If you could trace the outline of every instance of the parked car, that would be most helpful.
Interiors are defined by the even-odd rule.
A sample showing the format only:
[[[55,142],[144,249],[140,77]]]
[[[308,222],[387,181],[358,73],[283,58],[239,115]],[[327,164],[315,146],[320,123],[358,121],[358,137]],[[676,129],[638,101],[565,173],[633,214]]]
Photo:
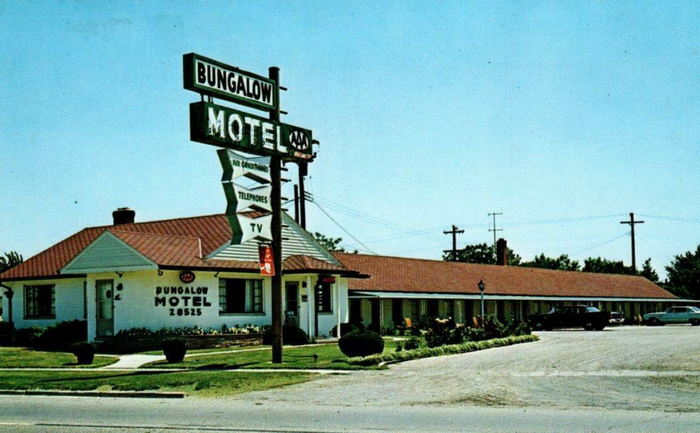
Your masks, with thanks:
[[[540,330],[550,330],[556,328],[571,328],[582,327],[587,330],[603,330],[609,323],[610,314],[607,312],[603,312],[592,306],[580,305],[573,306],[554,306],[548,313],[531,315],[528,319],[530,325],[533,329]]]
[[[658,325],[663,325],[667,323],[689,323],[694,326],[700,326],[700,308],[692,306],[676,306],[668,308],[665,312],[646,313],[643,317],[646,324],[651,326]]]
[[[625,320],[623,315],[622,312],[615,311],[611,311],[610,314],[609,324],[612,325],[618,326],[623,324]]]

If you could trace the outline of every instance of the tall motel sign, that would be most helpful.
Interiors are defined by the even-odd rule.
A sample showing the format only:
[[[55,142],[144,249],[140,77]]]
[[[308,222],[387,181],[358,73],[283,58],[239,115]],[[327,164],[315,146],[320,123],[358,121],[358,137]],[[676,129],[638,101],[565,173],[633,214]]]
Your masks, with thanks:
[[[272,363],[282,363],[282,285],[281,162],[296,162],[303,169],[314,159],[312,130],[282,123],[279,99],[281,87],[279,83],[279,67],[269,67],[268,78],[191,52],[183,56],[183,76],[184,88],[201,94],[201,102],[190,103],[190,140],[220,147],[217,152],[223,168],[222,184],[227,198],[226,214],[233,233],[231,245],[255,240],[259,243],[261,274],[272,277]],[[213,97],[247,107],[268,112],[267,118],[213,103]]]

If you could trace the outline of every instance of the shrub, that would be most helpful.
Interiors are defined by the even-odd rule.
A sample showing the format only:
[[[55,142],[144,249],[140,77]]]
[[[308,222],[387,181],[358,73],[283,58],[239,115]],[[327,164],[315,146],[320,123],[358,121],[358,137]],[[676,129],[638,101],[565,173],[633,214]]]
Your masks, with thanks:
[[[186,347],[185,340],[178,338],[172,338],[164,340],[162,345],[164,354],[168,363],[177,363],[182,362],[185,356],[186,352]]]
[[[481,341],[486,339],[486,332],[481,328],[468,328],[465,335],[465,339],[469,341]]]
[[[495,315],[487,315],[484,320],[483,327],[486,335],[486,339],[500,338],[508,335],[508,330],[506,325],[499,321]]]
[[[307,344],[309,340],[307,334],[300,328],[296,326],[283,326],[283,343],[291,345],[300,345]],[[342,326],[341,331],[342,333]]]
[[[465,329],[463,325],[457,325],[452,318],[448,318],[444,319],[434,319],[430,327],[425,334],[425,340],[428,347],[436,347],[448,344],[459,344],[463,342]]]
[[[77,364],[83,364],[87,365],[92,363],[94,359],[96,347],[93,343],[81,342],[79,343],[75,343],[71,345],[71,352],[77,359]]]
[[[32,327],[18,329],[15,334],[15,339],[14,344],[18,346],[33,347],[38,339],[44,332],[46,329],[45,327],[35,326],[30,326]]]
[[[411,336],[405,341],[403,346],[405,350],[413,350],[425,346],[425,341],[422,339],[416,336]]]
[[[307,344],[311,341],[306,333],[299,327],[291,325],[286,325],[282,327],[283,337],[283,344],[288,345],[300,345]],[[272,327],[266,327],[263,337],[263,345],[272,345]]]
[[[341,323],[341,328],[340,326],[341,333],[341,337],[353,331],[360,329],[355,323]],[[336,337],[337,335],[337,325],[332,328],[330,335],[332,337]],[[362,326],[361,323],[360,326]]]
[[[524,335],[530,335],[532,332],[530,325],[524,322],[517,323],[513,322],[509,327],[509,334],[517,336]]]
[[[348,359],[348,363],[355,365],[368,366],[376,365],[382,362],[390,362],[403,361],[441,355],[462,353],[515,344],[533,341],[537,341],[539,337],[532,335],[523,335],[477,342],[468,342],[456,345],[448,345],[431,348],[427,347],[413,350],[406,350],[384,354],[376,354],[364,357],[355,357]]]
[[[74,320],[61,322],[49,327],[34,341],[34,346],[46,349],[58,349],[67,350],[71,348],[74,343],[82,342],[87,340],[87,321]]]
[[[377,353],[382,353],[384,346],[384,341],[377,333],[367,330],[356,330],[342,337],[338,343],[340,349],[345,355],[349,357],[366,356]]]

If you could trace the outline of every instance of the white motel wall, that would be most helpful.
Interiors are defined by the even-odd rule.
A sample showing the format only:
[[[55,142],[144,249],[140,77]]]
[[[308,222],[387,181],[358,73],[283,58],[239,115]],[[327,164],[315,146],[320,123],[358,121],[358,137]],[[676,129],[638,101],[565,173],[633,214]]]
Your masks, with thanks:
[[[92,273],[83,278],[74,278],[3,282],[14,290],[13,305],[13,321],[17,329],[33,326],[46,326],[69,320],[87,320],[88,338],[92,342],[98,335],[98,308],[112,309],[110,301],[103,305],[98,302],[98,282],[110,281],[114,297],[112,313],[102,311],[102,318],[112,316],[113,324],[105,335],[133,328],[146,328],[154,331],[163,328],[199,327],[204,329],[240,326],[248,324],[259,326],[271,325],[271,278],[250,273],[194,271],[196,278],[192,284],[184,284],[179,280],[180,271],[145,271],[123,272],[120,277],[116,272]],[[339,323],[348,321],[348,286],[346,278],[336,277],[330,289],[331,312],[319,312],[315,318],[315,287],[319,274],[290,274],[283,277],[283,312],[288,310],[287,290],[296,285],[296,321],[298,326],[310,335],[330,335],[331,329]],[[229,278],[262,280],[262,311],[253,313],[220,313],[219,296],[219,280]],[[25,288],[38,285],[54,285],[53,317],[26,317]],[[2,296],[3,320],[9,320],[9,308],[7,296]],[[175,293],[164,294],[164,288],[175,288]]]

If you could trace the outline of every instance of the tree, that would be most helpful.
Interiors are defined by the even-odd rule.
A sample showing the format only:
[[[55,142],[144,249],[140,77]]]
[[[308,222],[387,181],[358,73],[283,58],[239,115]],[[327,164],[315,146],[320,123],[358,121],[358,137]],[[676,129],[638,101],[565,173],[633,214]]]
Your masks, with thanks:
[[[622,261],[614,261],[599,257],[594,258],[590,257],[584,260],[584,266],[582,270],[585,272],[619,274],[636,274],[636,272],[630,267],[625,266]]]
[[[689,251],[681,255],[677,255],[669,266],[665,267],[668,277],[668,287],[674,294],[695,299],[700,299],[700,246],[699,244],[695,252]]]
[[[639,273],[640,276],[642,276],[655,283],[659,283],[659,277],[657,273],[651,265],[651,258],[644,261],[642,269]]]
[[[457,250],[457,256],[455,261],[459,262],[483,264],[496,264],[496,253],[494,247],[484,243],[480,244],[466,245],[463,249]],[[508,247],[508,265],[515,266],[521,263],[521,257]],[[450,251],[443,254],[443,261],[452,261],[452,252]]]
[[[345,252],[345,249],[339,246],[343,239],[339,237],[337,238],[326,236],[318,232],[314,232],[313,235],[316,240],[321,246],[330,251],[341,252]]]
[[[23,262],[23,258],[21,254],[20,254],[15,251],[5,252],[4,256],[0,256],[0,273],[5,271]]]
[[[540,268],[560,270],[576,271],[580,271],[580,265],[578,261],[570,259],[565,253],[556,258],[547,257],[543,253],[534,258],[532,262],[524,262],[520,264],[520,266]]]

